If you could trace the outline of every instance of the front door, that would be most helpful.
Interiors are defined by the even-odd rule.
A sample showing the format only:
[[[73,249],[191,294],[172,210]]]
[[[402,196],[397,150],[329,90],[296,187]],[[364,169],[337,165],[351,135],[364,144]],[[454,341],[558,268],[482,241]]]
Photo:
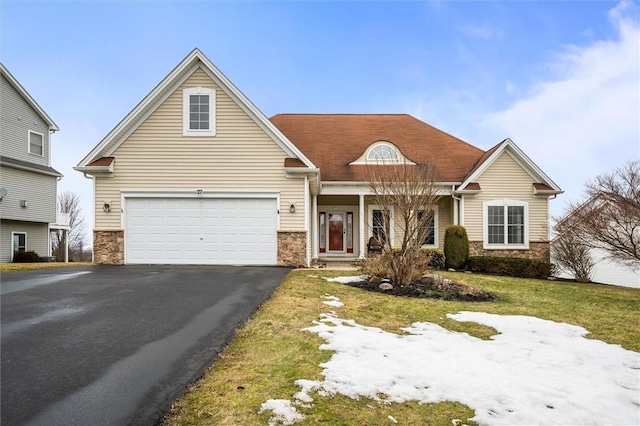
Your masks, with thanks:
[[[329,251],[338,252],[344,252],[344,213],[329,213],[329,228],[328,233],[329,247]]]

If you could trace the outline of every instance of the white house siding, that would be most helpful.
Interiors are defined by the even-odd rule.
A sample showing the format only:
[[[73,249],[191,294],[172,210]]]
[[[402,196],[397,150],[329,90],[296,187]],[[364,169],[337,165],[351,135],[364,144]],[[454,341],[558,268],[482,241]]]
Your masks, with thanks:
[[[57,181],[56,177],[14,168],[3,165],[0,169],[0,180],[2,187],[7,189],[7,194],[0,203],[0,216],[4,219],[51,223],[56,223],[56,199]],[[20,200],[26,200],[28,206],[20,207]]]
[[[483,202],[498,199],[508,199],[525,201],[529,202],[529,242],[548,242],[548,201],[546,197],[534,197],[532,184],[535,182],[506,151],[477,179],[482,191],[478,196],[464,196],[464,224],[470,241],[483,241]]]
[[[27,251],[34,251],[41,256],[49,256],[49,233],[48,224],[44,223],[28,222],[22,222],[2,220],[0,226],[0,262],[10,262],[12,259],[12,232],[23,232],[27,234],[26,243],[27,241]]]
[[[12,86],[4,76],[0,76],[0,132],[2,139],[0,146],[0,155],[49,167],[49,147],[50,137],[48,125]],[[28,153],[29,143],[28,130],[34,131],[43,135],[43,156]]]
[[[593,249],[590,253],[596,264],[592,274],[591,280],[596,283],[608,284],[627,287],[640,288],[640,270],[622,266],[607,259],[605,253],[599,249]],[[573,279],[576,277],[560,271],[557,275],[562,278]]]
[[[199,69],[141,124],[131,136],[114,152],[115,162],[115,172],[113,177],[97,177],[95,185],[96,230],[122,229],[121,218],[121,191],[186,191],[194,194],[199,188],[206,193],[223,191],[264,192],[280,192],[280,231],[304,231],[304,209],[300,208],[293,214],[289,213],[289,204],[304,206],[304,179],[287,179],[283,166],[286,153],[228,96],[208,76],[202,69]],[[184,137],[182,131],[182,89],[200,86],[216,89],[216,135],[211,137]],[[111,202],[111,212],[103,213],[102,206],[105,201]]]

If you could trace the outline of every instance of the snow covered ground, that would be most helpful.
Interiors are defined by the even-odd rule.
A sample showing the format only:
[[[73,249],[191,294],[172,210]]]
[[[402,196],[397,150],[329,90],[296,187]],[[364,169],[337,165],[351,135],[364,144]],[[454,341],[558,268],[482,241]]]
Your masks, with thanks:
[[[328,362],[322,364],[324,381],[300,379],[295,382],[302,389],[290,400],[269,400],[263,404],[262,411],[273,411],[270,424],[293,424],[305,418],[295,407],[307,407],[314,401],[314,397],[341,394],[352,398],[367,397],[386,403],[414,400],[424,403],[459,401],[476,411],[472,419],[483,425],[640,425],[640,354],[615,345],[584,338],[588,331],[582,327],[525,316],[508,316],[474,312],[460,312],[446,316],[460,322],[470,321],[492,327],[499,332],[489,340],[483,340],[464,333],[451,331],[432,323],[415,323],[403,330],[410,334],[400,335],[340,318],[332,311],[304,331],[316,333],[327,342],[319,348],[336,352]],[[335,296],[323,295],[325,302],[340,302]],[[390,423],[403,423],[398,415],[389,419]],[[378,398],[381,394],[386,396],[383,402]]]

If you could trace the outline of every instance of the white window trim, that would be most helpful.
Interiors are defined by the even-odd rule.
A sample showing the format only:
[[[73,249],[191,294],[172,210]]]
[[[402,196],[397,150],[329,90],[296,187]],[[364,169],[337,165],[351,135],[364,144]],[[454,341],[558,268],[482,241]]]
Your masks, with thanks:
[[[400,155],[396,147],[388,143],[380,142],[375,143],[369,147],[366,153],[366,161],[371,162],[377,162],[385,164],[386,163],[398,163],[400,160]],[[374,150],[380,147],[387,147],[395,154],[396,158],[388,159],[378,159],[370,158]]]
[[[13,243],[14,239],[14,235],[19,234],[23,234],[25,237],[25,252],[28,251],[28,247],[27,232],[19,231],[12,231],[11,234],[11,259],[13,262],[13,259],[15,251]]]
[[[215,111],[216,109],[216,93],[215,89],[200,87],[195,87],[191,88],[183,89],[183,136],[215,136],[216,132],[216,125],[215,121],[216,115]],[[190,129],[189,125],[190,119],[190,112],[189,103],[191,95],[209,95],[209,117],[210,129]]]
[[[27,138],[28,146],[28,153],[34,155],[41,157],[44,157],[45,153],[45,139],[44,134],[32,130],[28,130],[28,140]],[[42,140],[42,152],[41,154],[35,153],[31,151],[31,135],[32,133],[41,136]]]
[[[529,249],[529,203],[525,201],[506,199],[497,199],[483,202],[483,248],[491,250],[520,250]],[[506,208],[508,206],[524,206],[524,244],[510,244],[506,243],[500,244],[488,244],[488,206],[502,206]],[[505,224],[504,222],[505,230],[504,236],[505,242],[508,237],[508,216],[505,210]]]
[[[373,231],[373,210],[383,210],[382,206],[376,205],[368,205],[368,219],[367,223],[368,229],[368,233],[369,239],[372,235]],[[389,238],[391,242],[391,247],[394,248],[395,246],[395,234],[394,229],[395,225],[394,218],[394,212],[396,208],[392,207],[390,213],[390,222],[389,226],[390,226]]]
[[[434,244],[424,244],[420,247],[424,248],[427,248],[434,249],[439,247],[439,206],[435,206],[431,209],[434,213]],[[420,211],[425,211],[428,209],[424,208],[421,208]]]

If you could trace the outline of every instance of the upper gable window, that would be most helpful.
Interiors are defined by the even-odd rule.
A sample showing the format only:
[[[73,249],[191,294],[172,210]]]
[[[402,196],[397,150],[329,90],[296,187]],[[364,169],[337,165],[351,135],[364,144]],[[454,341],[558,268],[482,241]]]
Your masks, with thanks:
[[[199,87],[183,89],[183,136],[211,136],[215,135],[215,118],[216,94],[214,89]]]
[[[29,143],[28,148],[28,152],[35,155],[44,156],[44,135],[30,130],[28,132]]]
[[[367,161],[398,162],[398,155],[395,149],[389,145],[385,144],[379,144],[381,145],[374,146],[369,152],[367,156]]]

